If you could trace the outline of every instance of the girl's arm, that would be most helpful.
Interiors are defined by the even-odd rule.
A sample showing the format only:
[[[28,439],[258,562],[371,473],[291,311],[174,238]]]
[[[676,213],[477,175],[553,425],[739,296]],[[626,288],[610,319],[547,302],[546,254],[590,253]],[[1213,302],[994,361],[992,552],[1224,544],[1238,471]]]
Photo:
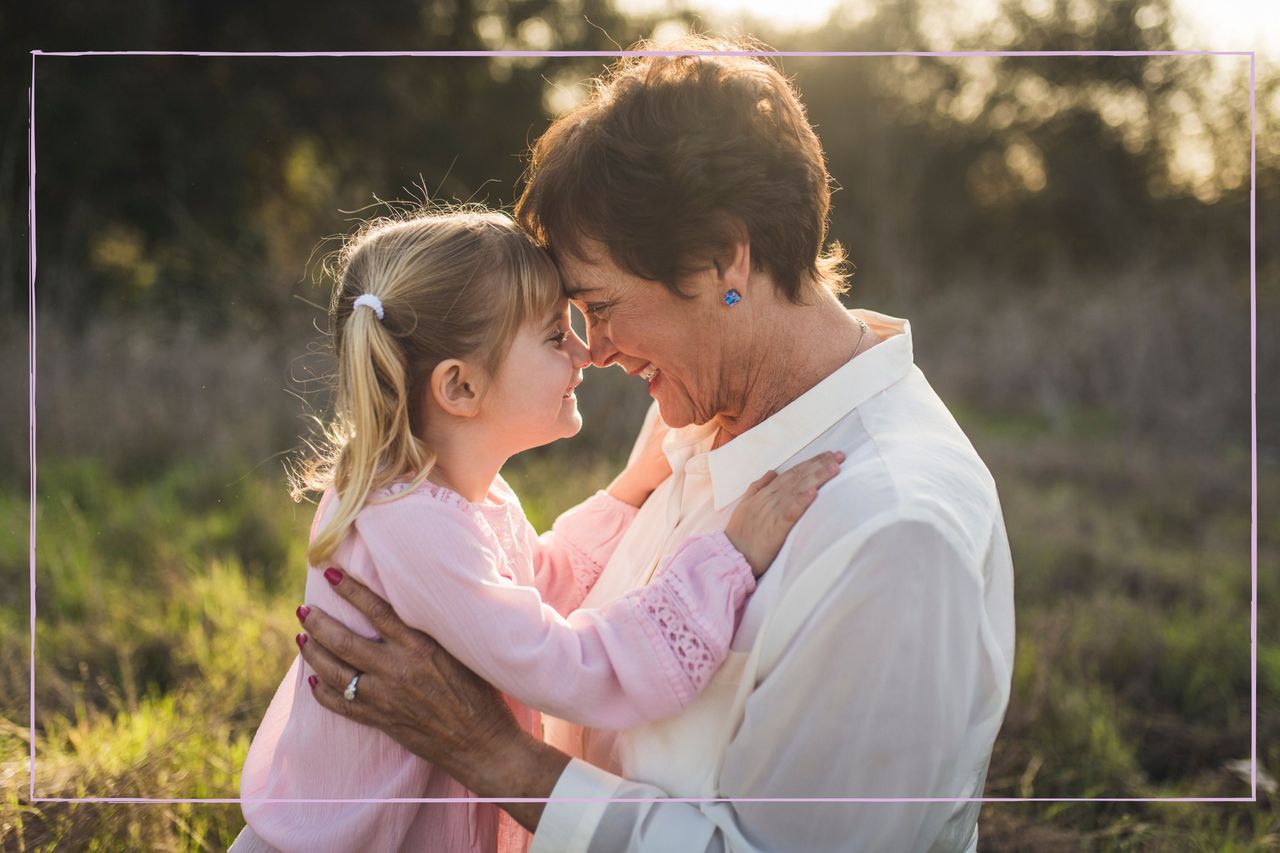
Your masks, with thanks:
[[[538,537],[528,524],[526,537],[533,556],[535,583],[545,601],[565,616],[579,606],[597,580],[640,507],[656,487],[672,473],[662,447],[668,428],[658,415],[655,404],[648,413],[626,467],[607,488],[559,516],[549,532]]]
[[[502,556],[490,534],[462,511],[434,503],[427,508],[417,502],[432,499],[414,495],[386,505],[366,508],[355,522],[360,541],[368,551],[389,602],[404,622],[430,635],[483,679],[527,705],[573,721],[598,727],[624,728],[675,714],[693,697],[700,671],[690,672],[680,664],[680,655],[695,645],[706,650],[699,658],[719,665],[727,651],[739,607],[755,584],[749,565],[722,537],[692,541],[643,594],[619,599],[600,611],[578,610],[565,617],[546,603],[535,587],[519,585],[501,573]]]
[[[773,560],[788,530],[816,494],[816,486],[833,476],[836,467],[828,458],[820,469],[810,461],[745,497],[735,513],[775,507],[779,523],[750,525],[738,551],[723,532],[688,539],[667,562],[653,583],[598,610],[577,610],[565,618],[544,602],[536,588],[516,584],[498,571],[502,557],[490,535],[466,513],[419,494],[363,510],[355,525],[371,557],[389,601],[403,621],[433,636],[453,655],[491,684],[530,706],[574,722],[601,728],[623,728],[673,715],[687,705],[724,660],[743,600],[754,589],[755,577]],[[750,565],[742,552],[754,555],[763,565]]]
[[[529,524],[525,524],[526,547],[531,551],[536,586],[544,601],[562,615],[567,615],[578,607],[594,585],[638,511],[636,507],[621,501],[604,491],[600,491],[582,503],[566,511],[556,519],[551,530],[539,536]]]

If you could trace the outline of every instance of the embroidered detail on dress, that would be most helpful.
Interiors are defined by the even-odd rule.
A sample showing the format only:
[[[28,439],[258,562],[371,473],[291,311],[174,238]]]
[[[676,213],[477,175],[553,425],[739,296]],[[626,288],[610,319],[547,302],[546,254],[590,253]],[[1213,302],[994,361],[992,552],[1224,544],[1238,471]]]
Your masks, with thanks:
[[[599,564],[583,549],[569,537],[562,537],[562,541],[566,544],[570,560],[570,565],[576,586],[579,600],[584,599],[603,571],[603,566]]]
[[[442,504],[459,510],[469,516],[502,559],[502,565],[498,567],[500,573],[514,582],[519,575],[515,558],[523,552],[517,544],[514,513],[520,513],[519,503],[508,501],[498,504],[471,502],[452,489],[428,481],[424,481],[412,490],[412,494],[425,494]],[[370,501],[386,501],[409,492],[410,483],[399,482],[370,492]]]
[[[682,595],[676,588],[680,583],[675,573],[664,573],[658,581],[648,587],[639,603],[643,613],[657,629],[664,642],[668,645],[692,687],[692,694],[700,691],[718,667],[720,661],[711,641],[699,628],[698,621],[687,605],[687,594]]]
[[[488,536],[503,561],[503,567],[499,572],[514,582],[520,576],[515,559],[523,553],[516,543],[510,504],[505,504],[499,507],[469,504],[468,508],[477,524]]]
[[[571,559],[571,566],[579,595],[583,600],[594,586],[604,568],[588,558],[583,559]]]
[[[424,481],[410,491],[411,482],[400,482],[372,491],[369,497],[371,501],[383,501],[395,497],[399,497],[408,493],[417,494],[421,493],[429,495],[443,504],[464,510],[470,510],[474,505],[459,494],[452,490],[427,481]]]

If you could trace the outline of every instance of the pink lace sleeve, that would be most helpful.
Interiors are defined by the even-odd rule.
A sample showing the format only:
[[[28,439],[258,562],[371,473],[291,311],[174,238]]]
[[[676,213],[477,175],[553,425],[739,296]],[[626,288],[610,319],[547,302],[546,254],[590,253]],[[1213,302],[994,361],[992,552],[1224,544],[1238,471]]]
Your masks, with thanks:
[[[671,716],[684,708],[726,656],[740,607],[755,583],[749,567],[721,533],[686,541],[651,586],[592,610],[580,608],[562,616],[531,586],[519,584],[501,573],[505,563],[501,543],[482,520],[423,495],[364,509],[357,521],[357,537],[367,550],[386,598],[405,622],[429,634],[485,680],[529,706],[575,723],[616,730]]]
[[[669,679],[682,707],[692,700],[724,661],[737,626],[743,604],[756,585],[750,566],[721,531],[690,538],[684,541],[651,584],[628,595],[642,625],[666,667]]]
[[[560,515],[553,524],[552,530],[539,537],[526,523],[533,559],[535,583],[544,600],[564,616],[578,607],[594,585],[639,509],[619,501],[602,490],[583,502]]]

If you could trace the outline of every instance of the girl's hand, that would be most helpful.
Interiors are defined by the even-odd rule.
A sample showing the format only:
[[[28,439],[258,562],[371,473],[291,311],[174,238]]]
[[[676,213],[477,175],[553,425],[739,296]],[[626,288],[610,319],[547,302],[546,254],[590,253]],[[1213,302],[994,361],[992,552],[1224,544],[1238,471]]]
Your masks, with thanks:
[[[837,474],[846,456],[842,451],[822,453],[796,466],[781,475],[771,470],[752,484],[733,512],[724,532],[732,544],[743,554],[756,577],[760,577],[775,559],[790,531],[816,497],[818,488]]]
[[[670,429],[659,415],[654,414],[652,418],[646,420],[637,439],[627,466],[608,488],[609,494],[621,501],[637,507],[643,504],[654,489],[671,475],[672,469],[662,449],[662,444]]]

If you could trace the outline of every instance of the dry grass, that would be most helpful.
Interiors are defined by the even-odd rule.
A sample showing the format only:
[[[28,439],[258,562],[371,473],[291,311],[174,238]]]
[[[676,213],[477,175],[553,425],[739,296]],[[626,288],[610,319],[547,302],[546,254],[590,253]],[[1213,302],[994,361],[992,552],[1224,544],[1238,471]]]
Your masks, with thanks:
[[[1227,763],[1249,755],[1247,306],[1237,281],[1209,267],[1177,277],[1136,270],[1116,277],[1104,295],[1081,303],[1068,277],[1029,288],[987,284],[985,301],[967,300],[957,282],[927,300],[908,289],[919,363],[969,432],[1000,485],[1017,569],[1018,646],[1013,697],[987,782],[990,796],[1240,796],[1249,789]],[[298,333],[271,339],[243,330],[210,338],[193,326],[141,327],[105,322],[75,334],[52,321],[40,328],[37,689],[38,789],[44,795],[234,796],[238,767],[261,712],[288,662],[309,508],[288,502],[278,455],[291,449],[305,426],[296,392],[322,411],[324,357],[306,355],[306,322],[279,324]],[[0,434],[0,789],[0,847],[17,850],[220,849],[242,825],[236,806],[34,806],[27,802],[26,426],[14,418]],[[1280,840],[1280,813],[1267,797],[1257,806],[1102,804],[1009,804],[984,809],[984,850],[1264,850]],[[582,437],[517,459],[507,472],[539,527],[601,483],[622,456],[648,401],[618,370],[591,373],[581,395],[587,427]],[[1280,767],[1280,665],[1274,572],[1260,572],[1259,739],[1264,769]],[[3,337],[0,397],[25,399],[25,341],[19,326]],[[1280,494],[1274,427],[1263,422],[1263,512]],[[1275,531],[1263,525],[1260,566],[1280,563]],[[1270,349],[1260,356],[1262,375],[1278,366]]]

